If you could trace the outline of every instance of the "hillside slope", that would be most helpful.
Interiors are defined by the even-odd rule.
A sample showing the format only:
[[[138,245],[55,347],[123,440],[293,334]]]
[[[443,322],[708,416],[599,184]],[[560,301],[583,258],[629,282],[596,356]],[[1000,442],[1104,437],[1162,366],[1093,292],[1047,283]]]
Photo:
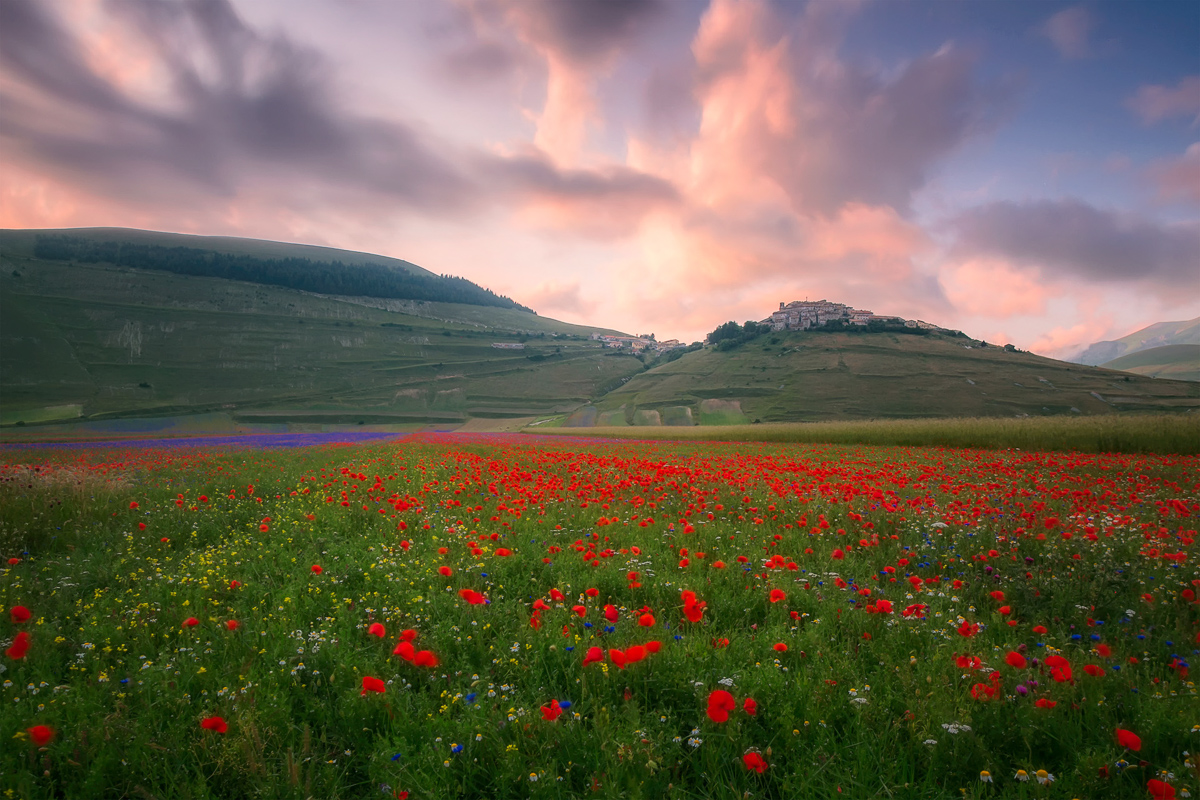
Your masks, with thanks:
[[[644,368],[636,358],[606,351],[588,338],[596,329],[564,323],[519,310],[439,303],[325,297],[278,287],[102,265],[38,260],[6,249],[0,255],[0,423],[10,424],[111,416],[156,416],[221,411],[254,421],[368,422],[461,421],[471,417],[515,417],[572,410]],[[494,348],[493,343],[524,344],[523,350]]]
[[[1078,363],[1089,365],[1103,365],[1120,357],[1157,347],[1186,344],[1200,345],[1200,317],[1190,320],[1155,323],[1119,339],[1094,343],[1077,355],[1068,360]]]
[[[245,255],[269,259],[302,258],[317,261],[340,261],[345,264],[380,264],[401,269],[414,274],[431,276],[435,274],[408,261],[367,253],[320,246],[235,237],[193,235],[125,228],[96,228],[44,229],[0,229],[0,252],[8,256],[32,257],[37,236],[63,235],[105,242],[131,242],[144,245],[192,248],[233,255]]]
[[[915,334],[811,331],[767,334],[727,353],[708,347],[637,375],[593,406],[576,413],[567,424],[703,424],[879,418],[1093,414],[1130,410],[1176,411],[1200,408],[1200,385],[1155,379],[1067,363],[939,333]]]
[[[1104,368],[1136,373],[1144,376],[1181,380],[1200,381],[1200,344],[1177,344],[1145,349],[1113,360],[1102,365]]]

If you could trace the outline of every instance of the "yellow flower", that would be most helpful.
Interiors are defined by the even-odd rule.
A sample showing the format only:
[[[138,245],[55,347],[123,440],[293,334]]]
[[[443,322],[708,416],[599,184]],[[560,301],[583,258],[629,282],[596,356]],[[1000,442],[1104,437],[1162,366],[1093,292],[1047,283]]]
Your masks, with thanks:
[[[1019,769],[1014,776],[1015,779],[1022,782],[1025,782],[1029,780],[1029,776],[1027,772],[1023,769]]]
[[[1055,780],[1055,776],[1054,776],[1043,769],[1036,770],[1035,776],[1039,784],[1044,785],[1051,783]]]
[[[992,777],[990,772],[986,770],[981,770],[979,777],[980,781],[986,783],[992,783],[993,781]]]

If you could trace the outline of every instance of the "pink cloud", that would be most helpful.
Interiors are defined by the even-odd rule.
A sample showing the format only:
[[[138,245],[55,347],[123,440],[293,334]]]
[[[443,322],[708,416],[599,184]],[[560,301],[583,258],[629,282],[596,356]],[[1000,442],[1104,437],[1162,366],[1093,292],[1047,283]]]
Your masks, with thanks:
[[[1125,103],[1148,125],[1173,117],[1191,117],[1193,125],[1200,124],[1200,75],[1183,77],[1174,88],[1161,85],[1147,85],[1140,87],[1136,93]]]
[[[940,279],[947,296],[958,314],[996,319],[1022,315],[1045,314],[1047,301],[1051,295],[1061,293],[1061,287],[1054,289],[1041,280],[1036,280],[1029,272],[1002,259],[986,258],[971,258],[944,269]]]
[[[1090,35],[1096,22],[1091,12],[1081,5],[1071,7],[1057,13],[1051,17],[1039,28],[1039,32],[1050,40],[1064,59],[1082,59],[1090,54]]]

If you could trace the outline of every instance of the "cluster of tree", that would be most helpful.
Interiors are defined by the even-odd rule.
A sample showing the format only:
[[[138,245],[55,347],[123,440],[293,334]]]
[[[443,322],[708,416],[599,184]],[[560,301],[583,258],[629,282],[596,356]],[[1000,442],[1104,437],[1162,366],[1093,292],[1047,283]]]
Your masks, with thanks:
[[[770,326],[747,320],[742,326],[733,321],[729,321],[708,334],[707,339],[708,343],[715,345],[717,350],[723,351],[733,349],[771,330]]]
[[[929,329],[917,327],[911,327],[899,322],[889,322],[874,320],[870,321],[865,324],[858,324],[845,320],[832,320],[827,322],[817,330],[821,330],[858,333],[876,333],[883,332],[916,335],[926,335],[930,333]]]
[[[41,235],[36,238],[34,256],[41,259],[90,263],[109,263],[124,267],[171,272],[177,274],[220,278],[288,288],[324,294],[455,303],[532,311],[507,297],[496,294],[465,279],[447,275],[435,276],[414,274],[395,267],[381,264],[347,265],[339,261],[323,262],[300,258],[265,259],[247,255],[227,254],[193,248],[139,244],[130,242],[98,241],[62,235]]]

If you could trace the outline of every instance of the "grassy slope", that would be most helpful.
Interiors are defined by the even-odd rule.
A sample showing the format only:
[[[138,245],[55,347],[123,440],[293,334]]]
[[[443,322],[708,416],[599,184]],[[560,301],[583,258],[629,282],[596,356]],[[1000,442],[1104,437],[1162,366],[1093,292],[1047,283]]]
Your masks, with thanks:
[[[285,418],[316,422],[460,420],[468,416],[525,416],[572,409],[643,368],[633,357],[608,355],[585,337],[594,330],[517,311],[438,304],[408,304],[419,317],[275,287],[104,266],[38,261],[5,251],[0,258],[0,419],[5,423],[98,415],[146,416],[224,410],[259,422]],[[525,351],[495,350],[492,341],[517,341],[521,334],[529,339]]]
[[[37,235],[60,234],[100,241],[117,241],[168,247],[186,247],[237,255],[245,255],[263,258],[304,258],[316,261],[340,261],[346,264],[381,264],[400,268],[409,272],[429,276],[433,273],[407,261],[368,253],[319,246],[234,237],[204,236],[123,228],[75,228],[67,229],[0,229],[0,252],[12,256],[31,256]]]
[[[631,422],[638,412],[684,406],[703,422],[705,400],[737,401],[748,419],[762,422],[915,417],[977,417],[1076,413],[1092,414],[1126,410],[1169,412],[1200,408],[1200,386],[1183,382],[1158,380],[1061,362],[1027,353],[1006,351],[961,338],[932,334],[924,336],[883,333],[800,332],[763,336],[733,351],[700,350],[637,376],[601,400],[601,412],[623,406]]]
[[[1151,348],[1126,355],[1104,364],[1105,368],[1131,372],[1147,376],[1183,380],[1200,381],[1200,344],[1178,344]]]

